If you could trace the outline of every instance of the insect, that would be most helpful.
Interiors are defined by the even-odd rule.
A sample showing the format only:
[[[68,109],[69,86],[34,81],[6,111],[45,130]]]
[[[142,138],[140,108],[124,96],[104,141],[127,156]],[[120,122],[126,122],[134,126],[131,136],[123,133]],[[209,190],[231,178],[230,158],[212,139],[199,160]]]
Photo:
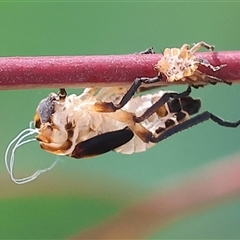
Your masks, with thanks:
[[[162,74],[166,76],[166,80],[169,82],[182,81],[186,81],[190,85],[197,88],[197,87],[202,86],[209,83],[214,84],[221,82],[231,85],[231,83],[216,77],[201,72],[198,68],[201,65],[209,68],[214,71],[217,71],[226,66],[225,64],[218,66],[212,66],[208,60],[196,57],[194,54],[197,51],[202,47],[212,51],[214,50],[214,46],[208,44],[202,41],[196,44],[192,47],[187,44],[183,44],[181,48],[166,48],[163,53],[162,57],[154,67],[158,71],[158,75],[154,78],[159,80],[162,78]]]
[[[90,88],[86,88],[83,93],[78,96],[74,94],[68,95],[65,89],[61,88],[58,94],[50,93],[48,97],[39,102],[34,119],[34,123],[35,129],[27,129],[10,143],[5,155],[5,162],[12,179],[18,183],[24,183],[35,179],[39,174],[52,168],[56,162],[50,167],[46,169],[38,171],[30,177],[19,179],[13,178],[14,153],[17,147],[32,140],[24,140],[25,136],[33,134],[37,134],[36,139],[39,143],[42,149],[51,153],[58,155],[64,155],[75,158],[84,158],[106,153],[107,152],[113,150],[120,153],[129,154],[145,151],[159,142],[181,131],[210,119],[221,126],[234,128],[240,125],[240,120],[233,122],[226,121],[207,111],[190,118],[190,116],[199,112],[201,105],[201,100],[190,97],[191,89],[190,85],[187,90],[181,93],[169,91],[161,91],[151,94],[144,94],[140,96],[133,97],[133,96],[142,83],[150,84],[153,81],[143,78],[137,78],[128,90],[120,87]],[[16,142],[13,148],[9,164],[9,153],[11,145],[14,141]]]
[[[220,125],[227,127],[236,127],[240,124],[240,120],[232,123],[225,121],[209,112],[204,112],[190,119],[188,118],[199,111],[201,104],[200,100],[190,97],[191,87],[182,93],[178,93],[169,91],[160,91],[154,94],[149,94],[132,98],[141,80],[137,79],[126,93],[123,88],[104,88],[100,89],[94,88],[88,88],[79,96],[73,95],[67,96],[66,89],[61,89],[57,95],[51,94],[39,104],[34,119],[36,128],[39,128],[39,133],[36,138],[39,142],[42,149],[58,155],[65,155],[76,158],[80,158],[89,157],[105,153],[111,150],[127,154],[144,151],[148,148],[177,132],[200,123],[209,119]]]

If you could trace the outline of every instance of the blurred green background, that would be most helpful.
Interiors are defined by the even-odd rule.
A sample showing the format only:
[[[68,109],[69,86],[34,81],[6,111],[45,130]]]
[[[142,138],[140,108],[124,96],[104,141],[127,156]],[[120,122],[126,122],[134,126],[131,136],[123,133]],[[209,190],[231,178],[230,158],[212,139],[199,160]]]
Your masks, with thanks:
[[[54,169],[42,175],[36,180],[28,184],[19,186],[10,181],[4,163],[4,153],[7,145],[33,118],[37,103],[55,89],[28,90],[1,91],[0,96],[1,109],[0,148],[1,157],[0,168],[0,238],[13,239],[13,238],[24,239],[30,238],[63,239],[98,223],[147,196],[163,185],[166,187],[169,179],[177,174],[183,173],[209,162],[217,161],[226,156],[239,152],[240,130],[223,128],[209,121],[179,134],[165,141],[144,153],[129,156],[111,152],[105,155],[86,160],[74,160],[64,156]],[[110,54],[126,54],[140,51],[152,45],[157,53],[167,47],[180,46],[184,43],[193,43],[203,40],[216,46],[216,50],[240,50],[240,2],[139,2],[135,1],[75,2],[0,2],[0,56],[77,55]],[[212,208],[176,222],[165,229],[154,234],[149,238],[240,238],[239,215],[240,200],[235,200]],[[222,84],[192,91],[192,96],[201,98],[203,102],[202,110],[208,110],[226,119],[235,120],[240,119],[239,102],[240,85],[230,87]],[[21,147],[17,152],[15,173],[18,178],[28,175],[38,169],[48,167],[57,157],[42,151],[36,142]],[[68,89],[69,93],[80,93],[81,89]],[[172,87],[171,89],[182,91],[186,87]]]

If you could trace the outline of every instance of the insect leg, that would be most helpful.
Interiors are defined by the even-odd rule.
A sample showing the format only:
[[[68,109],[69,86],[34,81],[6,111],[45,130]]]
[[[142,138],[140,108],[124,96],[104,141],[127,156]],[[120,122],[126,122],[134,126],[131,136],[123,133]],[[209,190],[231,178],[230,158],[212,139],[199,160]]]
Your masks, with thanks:
[[[198,63],[206,67],[208,67],[212,69],[213,71],[217,71],[221,69],[222,68],[227,66],[227,64],[223,64],[218,66],[213,66],[209,61],[205,59],[197,58]]]
[[[206,85],[202,84],[195,85],[190,82],[189,81],[189,86],[191,86],[193,88],[197,89],[201,87],[204,87]],[[214,82],[213,85],[215,84]]]
[[[65,88],[60,88],[58,94],[58,95],[60,102],[64,102],[66,97],[67,97],[67,93]]]
[[[220,82],[230,85],[232,85],[232,82],[229,82],[216,77],[210,75],[206,75],[206,79],[208,79],[208,82],[213,85],[214,85],[218,82]]]
[[[153,47],[149,48],[148,48],[145,50],[140,52],[134,53],[137,54],[154,54],[155,53],[153,49]]]
[[[76,158],[82,158],[89,157],[102,154],[115,149],[116,148],[126,143],[132,139],[134,135],[134,134],[127,126],[126,128],[119,130],[105,133],[96,136],[84,141],[77,144],[74,149],[70,156]]]
[[[163,105],[171,98],[175,98],[174,99],[185,97],[188,96],[191,92],[191,86],[188,86],[187,90],[181,93],[174,93],[168,92],[163,95],[160,99],[149,108],[140,116],[138,117],[134,116],[134,121],[138,123],[143,121],[153,114],[154,113]]]
[[[184,130],[201,123],[210,119],[214,122],[222,126],[227,127],[237,128],[240,124],[240,120],[233,122],[226,121],[215,115],[207,111],[204,112],[186,121],[174,126],[173,127],[168,129],[160,135],[157,137],[152,137],[150,140],[151,142],[156,143],[161,141],[179,132]]]
[[[230,85],[233,83],[210,75],[204,74],[197,70],[196,70],[194,74],[203,81],[211,84],[214,85],[217,83],[221,82],[226,84]],[[215,67],[211,65],[208,61],[204,59],[199,59],[199,58],[197,59],[199,63],[200,64],[206,67],[210,67],[213,71],[216,71],[226,66],[225,64],[218,66]],[[216,70],[213,70],[214,69]]]
[[[215,49],[214,45],[210,45],[203,41],[202,41],[200,42],[199,42],[195,44],[194,45],[190,50],[191,55],[192,54],[199,50],[202,46],[203,47],[211,51],[214,51],[214,47]]]
[[[96,102],[93,106],[93,110],[97,111],[98,112],[114,112],[117,110],[122,108],[132,97],[141,85],[142,83],[149,84],[155,83],[161,80],[162,76],[160,73],[158,76],[151,78],[144,77],[140,78],[136,78],[133,83],[129,89],[118,104],[114,104],[113,102]]]

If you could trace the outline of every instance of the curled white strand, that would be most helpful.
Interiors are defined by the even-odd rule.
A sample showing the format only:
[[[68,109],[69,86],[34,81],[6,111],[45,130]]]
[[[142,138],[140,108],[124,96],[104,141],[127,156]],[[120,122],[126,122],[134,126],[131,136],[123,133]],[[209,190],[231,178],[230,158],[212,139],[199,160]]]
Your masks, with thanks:
[[[9,173],[12,180],[17,184],[23,184],[31,181],[35,179],[42,173],[51,170],[55,165],[58,161],[58,157],[51,166],[45,169],[42,169],[37,171],[30,176],[23,178],[18,179],[14,177],[13,171],[14,173],[15,153],[16,149],[21,146],[25,144],[36,140],[35,138],[24,140],[25,139],[31,135],[34,134],[38,133],[38,129],[33,129],[33,125],[30,121],[29,128],[25,129],[21,132],[11,141],[7,147],[5,154],[5,163],[7,170]]]
[[[9,144],[6,150],[5,155],[5,164],[8,171],[10,174],[10,168],[8,162],[9,158],[8,160],[9,151],[17,140],[20,138],[20,140],[26,137],[35,133],[36,133],[36,130],[29,128],[27,129],[25,129],[16,136]],[[14,155],[14,153],[13,151],[11,155]],[[27,131],[28,133],[25,135],[24,135]],[[18,144],[17,142],[16,146]]]

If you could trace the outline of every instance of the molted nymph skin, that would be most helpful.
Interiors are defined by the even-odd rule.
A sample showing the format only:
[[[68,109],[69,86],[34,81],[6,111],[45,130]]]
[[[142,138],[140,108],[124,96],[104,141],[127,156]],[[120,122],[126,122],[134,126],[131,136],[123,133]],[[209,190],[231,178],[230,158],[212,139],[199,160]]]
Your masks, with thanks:
[[[185,44],[180,48],[166,48],[164,51],[163,56],[158,62],[155,66],[155,69],[166,76],[168,82],[181,81],[188,81],[189,83],[199,81],[206,84],[207,82],[213,83],[221,81],[224,82],[223,80],[207,75],[203,73],[198,70],[199,64],[210,68],[214,71],[216,71],[227,65],[222,65],[214,67],[205,59],[198,58],[193,54],[197,51],[202,47],[206,48],[212,51],[214,50],[214,46],[212,46],[202,41],[193,46],[191,49],[189,44]]]

